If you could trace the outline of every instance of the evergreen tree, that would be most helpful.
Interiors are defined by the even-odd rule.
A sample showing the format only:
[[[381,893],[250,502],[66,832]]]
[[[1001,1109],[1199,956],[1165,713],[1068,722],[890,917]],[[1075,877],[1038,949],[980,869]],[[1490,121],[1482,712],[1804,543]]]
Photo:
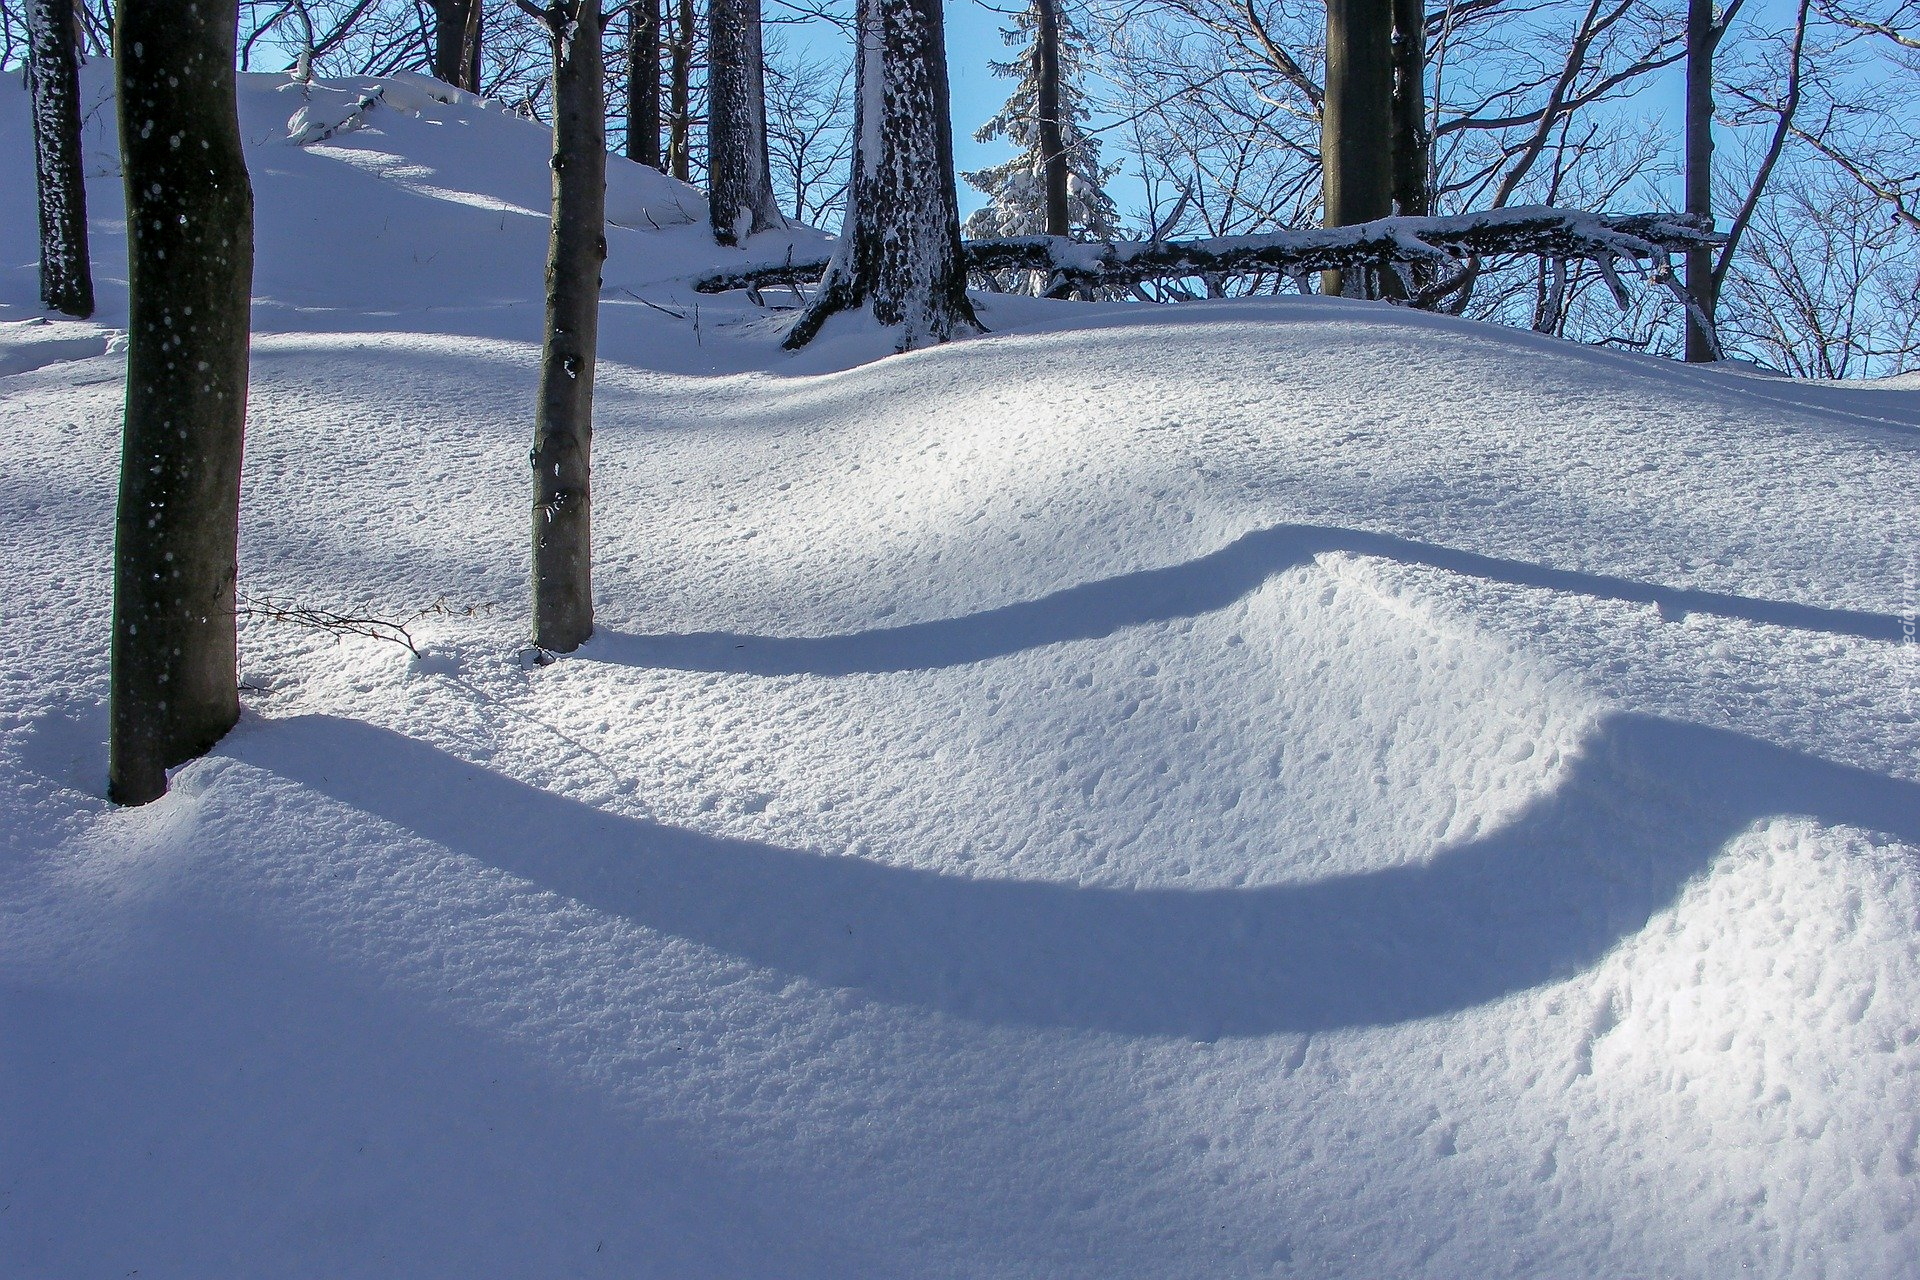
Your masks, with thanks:
[[[1015,16],[1015,26],[1001,31],[1008,46],[1025,46],[1013,62],[991,64],[994,74],[1015,80],[1014,90],[998,114],[975,132],[976,141],[988,142],[1004,138],[1019,150],[1005,163],[963,175],[968,183],[991,198],[992,203],[968,216],[964,229],[969,239],[1058,233],[1094,241],[1113,241],[1119,234],[1117,211],[1103,184],[1112,171],[1101,166],[1099,141],[1082,130],[1089,113],[1080,83],[1091,46],[1060,0],[1033,0],[1028,10]]]

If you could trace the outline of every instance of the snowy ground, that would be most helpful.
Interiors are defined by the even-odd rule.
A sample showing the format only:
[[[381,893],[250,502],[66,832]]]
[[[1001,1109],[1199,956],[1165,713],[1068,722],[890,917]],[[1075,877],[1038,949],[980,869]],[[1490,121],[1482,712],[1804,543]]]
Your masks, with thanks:
[[[87,325],[38,319],[24,99],[0,90],[0,471],[0,1273],[8,1276],[1433,1277],[1903,1276],[1920,1268],[1920,728],[1920,653],[1902,635],[1920,588],[1920,386],[1807,385],[1734,370],[1703,370],[1336,299],[1140,308],[986,300],[990,337],[878,362],[879,336],[843,324],[798,358],[778,352],[778,317],[673,283],[701,266],[777,257],[777,237],[730,254],[704,240],[698,193],[616,165],[595,449],[598,637],[550,667],[525,660],[525,462],[537,363],[546,140],[540,129],[418,81],[299,87],[252,76],[243,97],[261,225],[241,581],[250,595],[403,619],[442,599],[457,610],[412,623],[424,655],[253,619],[243,632],[244,723],[154,807],[117,812],[100,799],[124,269],[109,105],[87,132],[101,316]],[[288,135],[340,124],[377,88],[357,127],[301,148]]]

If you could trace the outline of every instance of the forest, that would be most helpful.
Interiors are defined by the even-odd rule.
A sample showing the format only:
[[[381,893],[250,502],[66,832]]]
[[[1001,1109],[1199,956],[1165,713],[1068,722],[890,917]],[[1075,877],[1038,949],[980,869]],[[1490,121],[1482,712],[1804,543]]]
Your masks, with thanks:
[[[0,584],[0,1095],[0,1276],[1273,1277],[1906,1276],[1920,1266],[1920,551],[1920,10],[1912,0],[1004,0],[628,0],[0,0]]]

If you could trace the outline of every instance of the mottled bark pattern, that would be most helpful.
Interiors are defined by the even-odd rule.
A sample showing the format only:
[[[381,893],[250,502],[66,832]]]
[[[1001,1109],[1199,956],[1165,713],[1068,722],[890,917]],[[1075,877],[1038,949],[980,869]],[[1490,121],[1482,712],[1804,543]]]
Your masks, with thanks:
[[[605,258],[605,107],[600,19],[596,0],[576,0],[544,11],[555,38],[555,109],[551,227],[547,268],[546,325],[533,449],[532,568],[534,644],[557,653],[577,649],[592,633],[590,454],[601,267]]]
[[[165,769],[207,751],[237,720],[235,580],[253,254],[252,195],[241,145],[235,98],[235,6],[203,0],[149,0],[118,5],[116,74],[128,227],[130,304],[125,421],[116,538],[109,793],[122,803],[145,803],[165,793]]]
[[[709,0],[708,55],[708,168],[710,219],[715,238],[723,245],[734,245],[746,235],[786,226],[773,188],[767,142],[761,20],[758,0]]]
[[[809,342],[830,314],[867,305],[878,323],[898,330],[901,351],[980,329],[965,291],[966,269],[960,241],[941,0],[859,0],[856,81],[856,129],[847,212],[834,258],[817,293],[785,340],[790,349]]]
[[[1395,0],[1328,0],[1326,78],[1322,120],[1323,226],[1332,227],[1354,225],[1390,215],[1393,191],[1391,110],[1393,86],[1392,29]],[[1327,272],[1323,280],[1324,292],[1374,294],[1365,279],[1343,279],[1341,273]]]
[[[93,314],[94,301],[90,267],[73,4],[71,0],[28,0],[29,72],[38,193],[41,300],[52,309],[83,319]]]
[[[629,37],[626,74],[628,93],[627,133],[627,157],[636,163],[663,170],[660,134],[660,80],[661,74],[659,0],[633,0],[629,12]]]

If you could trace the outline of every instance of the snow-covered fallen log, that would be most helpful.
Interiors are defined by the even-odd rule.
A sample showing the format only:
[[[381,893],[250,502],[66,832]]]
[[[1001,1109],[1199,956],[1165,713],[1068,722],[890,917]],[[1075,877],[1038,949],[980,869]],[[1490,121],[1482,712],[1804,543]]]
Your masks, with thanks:
[[[1027,270],[1047,274],[1047,292],[1132,286],[1149,280],[1273,271],[1303,279],[1312,271],[1370,266],[1404,268],[1423,263],[1438,269],[1442,279],[1479,257],[1518,254],[1595,262],[1624,307],[1626,294],[1615,267],[1623,260],[1650,263],[1654,279],[1678,289],[1670,264],[1672,255],[1723,238],[1689,215],[1657,212],[1615,215],[1542,207],[1521,207],[1442,217],[1392,217],[1357,225],[1200,240],[1087,243],[1053,235],[969,241],[964,245],[969,271]],[[702,276],[693,285],[706,294],[818,280],[828,260],[795,260]]]

